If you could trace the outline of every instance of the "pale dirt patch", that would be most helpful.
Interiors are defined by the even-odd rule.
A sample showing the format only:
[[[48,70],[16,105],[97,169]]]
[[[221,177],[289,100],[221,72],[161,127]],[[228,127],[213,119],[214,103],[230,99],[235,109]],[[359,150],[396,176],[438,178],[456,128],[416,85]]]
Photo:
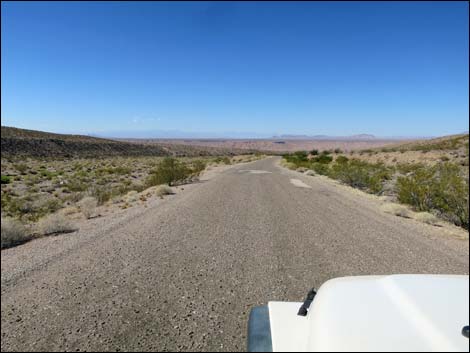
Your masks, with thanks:
[[[302,181],[298,179],[290,179],[290,181],[294,186],[302,188],[307,188],[311,189],[311,186],[310,186],[306,184]]]
[[[271,172],[263,170],[240,170],[237,172],[241,173],[256,174],[271,174]]]

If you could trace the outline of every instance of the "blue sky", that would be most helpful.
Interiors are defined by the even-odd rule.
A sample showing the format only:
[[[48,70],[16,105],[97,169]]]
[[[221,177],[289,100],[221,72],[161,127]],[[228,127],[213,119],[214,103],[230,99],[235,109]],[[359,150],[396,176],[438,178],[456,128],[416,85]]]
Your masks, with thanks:
[[[467,131],[469,110],[469,43],[468,3],[464,2],[347,2],[286,3],[282,2],[159,3],[145,2],[88,3],[84,2],[2,2],[1,35],[1,116],[3,125],[59,132],[93,133],[135,136],[175,134],[201,136],[269,136],[273,134],[315,134],[344,135],[367,133],[383,136],[435,136]]]

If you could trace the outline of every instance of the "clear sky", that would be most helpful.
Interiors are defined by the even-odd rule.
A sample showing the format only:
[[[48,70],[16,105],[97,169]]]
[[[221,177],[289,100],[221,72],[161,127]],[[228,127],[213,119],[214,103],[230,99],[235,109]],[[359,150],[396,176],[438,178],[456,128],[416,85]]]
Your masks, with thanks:
[[[223,3],[189,2],[185,3],[117,2],[88,3],[84,2],[1,2],[1,116],[3,125],[59,132],[93,133],[137,136],[157,134],[173,130],[200,136],[269,136],[273,134],[317,134],[344,135],[367,133],[383,136],[434,136],[467,131],[469,110],[469,7],[467,2],[320,2],[310,3],[258,2]]]

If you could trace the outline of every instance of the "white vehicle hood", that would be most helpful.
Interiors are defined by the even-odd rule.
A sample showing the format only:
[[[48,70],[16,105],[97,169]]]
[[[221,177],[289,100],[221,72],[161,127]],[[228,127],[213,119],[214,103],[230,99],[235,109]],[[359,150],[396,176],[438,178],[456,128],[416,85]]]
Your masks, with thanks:
[[[307,351],[469,351],[469,339],[463,336],[461,332],[463,327],[469,324],[469,276],[417,275],[393,275],[384,276],[347,277],[331,280],[322,285],[309,309],[307,317],[293,317],[293,303],[289,303],[291,308],[275,302],[269,303],[272,338],[274,351],[290,350]],[[291,312],[288,316],[286,310]]]

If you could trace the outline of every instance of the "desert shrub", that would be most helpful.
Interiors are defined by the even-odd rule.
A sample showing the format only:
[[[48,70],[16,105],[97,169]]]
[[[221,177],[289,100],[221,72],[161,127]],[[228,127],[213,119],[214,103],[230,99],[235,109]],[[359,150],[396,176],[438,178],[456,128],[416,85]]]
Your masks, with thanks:
[[[1,175],[1,184],[9,184],[11,182],[11,178],[9,176]]]
[[[78,179],[72,178],[74,179],[69,180],[66,186],[69,192],[81,192],[87,190],[87,184]]]
[[[212,161],[217,164],[223,164],[230,165],[231,163],[231,161],[229,157],[225,156],[223,157],[217,157]],[[251,160],[251,158],[247,158],[250,160]]]
[[[173,190],[169,186],[165,185],[159,185],[156,190],[156,192],[157,196],[162,197],[165,195],[168,195],[173,194]]]
[[[377,163],[375,164],[364,162],[356,159],[350,160],[344,160],[337,161],[331,168],[329,176],[353,187],[367,190],[373,193],[380,193],[383,188],[383,182],[391,178],[391,170],[390,170],[382,164]]]
[[[2,211],[4,211],[10,216],[22,218],[24,216],[30,214],[34,211],[34,207],[31,198],[27,196],[25,197],[10,197],[9,195],[5,195],[5,198],[2,198]]]
[[[312,159],[312,160],[314,163],[329,164],[333,159],[334,158],[326,154],[322,154],[318,156]]]
[[[283,155],[283,157],[287,162],[292,163],[296,165],[296,167],[308,167],[310,162],[309,161],[307,152],[303,151],[297,151],[291,154],[287,154]]]
[[[433,168],[427,168],[423,167],[415,171],[412,175],[405,177],[399,177],[397,180],[397,186],[398,200],[403,203],[409,204],[415,207],[416,211],[427,211],[432,209],[432,195],[434,186],[433,176],[434,178],[434,172]]]
[[[94,197],[88,196],[79,201],[78,204],[77,204],[85,218],[88,219],[92,218],[96,213],[96,208],[98,204],[98,202]]]
[[[132,190],[128,192],[127,193],[124,197],[124,201],[127,203],[131,203],[136,202],[139,198],[139,194],[136,190]]]
[[[339,148],[335,148],[337,149],[334,149],[334,153],[337,154],[343,153],[341,152],[343,151]]]
[[[39,232],[43,235],[47,235],[65,233],[72,232],[76,230],[76,229],[66,217],[62,214],[58,213],[54,213],[40,220],[38,226]]]
[[[432,225],[437,225],[439,222],[437,218],[437,217],[430,213],[426,212],[420,212],[415,214],[415,219],[421,222]]]
[[[320,153],[323,155],[328,155],[332,153],[331,150],[324,150]]]
[[[398,200],[403,203],[411,204],[418,211],[430,211],[435,210],[441,217],[467,229],[469,222],[469,207],[468,180],[460,175],[460,170],[458,166],[450,163],[445,163],[432,167],[424,167],[417,170],[409,176],[397,178],[397,186]]]
[[[206,163],[202,160],[197,160],[192,163],[192,170],[194,174],[199,175],[206,167]]]
[[[323,175],[328,175],[329,173],[329,168],[328,164],[322,163],[313,163],[311,166],[314,171],[318,174]]]
[[[226,157],[223,157],[221,161],[223,164],[230,165],[231,163],[231,161],[229,157],[225,156]]]
[[[147,180],[147,185],[152,186],[163,184],[173,185],[176,181],[180,181],[185,179],[190,176],[191,170],[185,165],[175,158],[171,157],[166,157],[160,163],[154,171],[152,171]]]
[[[299,161],[307,161],[308,159],[308,155],[306,151],[297,151],[293,153],[293,156]]]
[[[335,161],[337,163],[346,163],[350,160],[347,157],[343,156],[338,156]]]
[[[51,198],[41,202],[37,210],[38,215],[39,217],[49,213],[53,213],[62,208],[62,204],[61,200],[55,198]]]
[[[110,174],[124,175],[129,174],[131,171],[131,169],[127,167],[119,166],[117,167],[107,167],[99,169],[96,172],[97,175],[103,175],[107,174],[112,175]],[[81,172],[86,173],[83,175],[86,175],[87,171],[83,171]]]
[[[78,213],[79,211],[78,207],[68,206],[61,209],[61,213],[67,216]]]
[[[286,161],[288,160],[283,159],[282,161],[281,159],[281,164],[282,166],[291,170],[293,170],[297,169],[297,165],[291,162]]]
[[[319,153],[318,149],[312,149],[310,152],[311,155],[315,156],[319,154]]]
[[[9,218],[1,218],[1,247],[2,249],[18,245],[25,242],[31,238],[27,231],[23,224],[16,220]]]
[[[423,168],[425,168],[425,165],[420,163],[400,163],[396,165],[396,168],[400,173],[405,174],[411,173]]]
[[[90,196],[96,199],[98,205],[102,205],[110,200],[114,197],[126,194],[131,190],[140,189],[141,191],[144,187],[136,184],[132,185],[127,185],[125,183],[114,186],[109,186],[105,185],[101,186],[95,186],[90,188],[87,193]]]
[[[466,179],[460,175],[460,168],[456,165],[449,163],[445,163],[436,167],[436,184],[433,190],[433,208],[437,210],[441,215],[444,218],[458,225],[468,229],[469,223],[469,190],[468,179]]]
[[[25,175],[28,169],[29,169],[27,165],[22,163],[20,164],[14,164],[13,166],[20,174]]]

